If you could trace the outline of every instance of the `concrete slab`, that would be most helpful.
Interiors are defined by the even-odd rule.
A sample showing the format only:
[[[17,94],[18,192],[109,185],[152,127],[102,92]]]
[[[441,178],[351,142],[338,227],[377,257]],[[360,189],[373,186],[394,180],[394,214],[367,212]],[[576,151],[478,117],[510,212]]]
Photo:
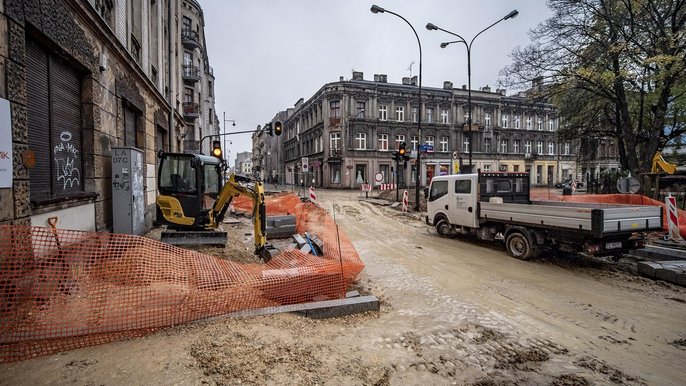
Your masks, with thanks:
[[[673,270],[668,266],[663,266],[663,268],[656,269],[655,273],[655,277],[658,279],[673,283],[676,281],[676,272]]]
[[[296,243],[298,246],[299,247],[304,246],[302,245],[306,244],[306,241],[301,235],[297,234],[293,234],[293,238]]]
[[[639,274],[651,278],[655,278],[655,273],[656,269],[662,268],[661,264],[656,262],[650,261],[642,261],[637,263],[637,269]]]
[[[686,286],[686,273],[677,273],[675,279],[675,284],[683,286]]]
[[[379,300],[374,296],[369,295],[342,299],[330,300],[307,303],[280,306],[240,311],[226,315],[232,317],[246,317],[277,314],[282,313],[291,312],[314,318],[324,318],[344,316],[359,313],[373,311],[379,311]],[[207,321],[216,320],[225,316],[220,316],[204,319]]]

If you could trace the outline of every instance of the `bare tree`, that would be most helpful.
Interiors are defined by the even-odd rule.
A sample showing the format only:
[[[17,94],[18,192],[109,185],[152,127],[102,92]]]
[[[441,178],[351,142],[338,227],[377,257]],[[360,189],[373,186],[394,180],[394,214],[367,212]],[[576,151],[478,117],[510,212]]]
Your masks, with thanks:
[[[502,71],[505,83],[511,86],[522,88],[537,79],[543,79],[543,86],[535,88],[536,96],[554,102],[559,108],[563,123],[559,134],[568,138],[588,138],[613,137],[617,139],[621,166],[633,173],[649,170],[653,155],[670,141],[680,138],[685,132],[684,120],[686,81],[686,0],[549,0],[548,5],[555,15],[531,31],[532,45],[517,49],[512,53],[513,63]]]

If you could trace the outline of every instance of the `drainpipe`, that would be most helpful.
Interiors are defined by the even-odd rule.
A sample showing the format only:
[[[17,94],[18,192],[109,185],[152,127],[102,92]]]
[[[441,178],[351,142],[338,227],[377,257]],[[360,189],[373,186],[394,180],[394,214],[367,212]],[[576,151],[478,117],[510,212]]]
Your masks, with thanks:
[[[172,30],[173,24],[172,20],[173,16],[172,6],[175,2],[175,0],[169,0],[168,7],[168,49],[168,77],[169,81],[168,86],[168,97],[167,95],[168,102],[171,108],[169,114],[168,151],[172,152],[172,146],[175,140],[174,135],[175,128],[174,123],[174,111],[175,107],[173,101],[173,90],[172,86],[173,78],[173,67],[172,63],[173,53],[173,44],[174,40]]]

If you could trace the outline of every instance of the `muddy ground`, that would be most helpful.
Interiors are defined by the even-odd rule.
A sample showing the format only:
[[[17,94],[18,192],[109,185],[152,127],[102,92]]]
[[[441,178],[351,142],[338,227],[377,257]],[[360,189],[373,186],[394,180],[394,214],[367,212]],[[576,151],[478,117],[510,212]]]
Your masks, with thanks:
[[[381,301],[381,312],[326,320],[313,320],[290,314],[241,319],[222,319],[168,328],[153,335],[0,366],[0,385],[59,384],[94,385],[146,384],[363,385],[447,384],[474,385],[586,385],[590,384],[679,385],[686,379],[686,289],[636,276],[634,259],[626,257],[617,261],[591,260],[577,256],[544,254],[539,260],[524,262],[509,258],[499,245],[476,243],[469,240],[439,238],[417,215],[406,215],[359,200],[359,192],[318,191],[318,199],[328,211],[336,211],[337,222],[353,241],[366,266],[355,286],[359,291],[376,295]],[[232,231],[239,249],[250,250],[251,237],[245,235],[246,222]]]

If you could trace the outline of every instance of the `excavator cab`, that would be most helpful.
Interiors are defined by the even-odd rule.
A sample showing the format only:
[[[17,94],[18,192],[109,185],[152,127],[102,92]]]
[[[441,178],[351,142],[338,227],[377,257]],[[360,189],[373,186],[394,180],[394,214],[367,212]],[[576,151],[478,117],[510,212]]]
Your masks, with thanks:
[[[222,188],[222,177],[223,169],[220,160],[214,157],[196,154],[174,153],[161,153],[158,174],[158,187],[159,195],[157,199],[158,221],[173,228],[189,228],[193,229],[212,228],[217,226],[210,221],[208,214]]]

